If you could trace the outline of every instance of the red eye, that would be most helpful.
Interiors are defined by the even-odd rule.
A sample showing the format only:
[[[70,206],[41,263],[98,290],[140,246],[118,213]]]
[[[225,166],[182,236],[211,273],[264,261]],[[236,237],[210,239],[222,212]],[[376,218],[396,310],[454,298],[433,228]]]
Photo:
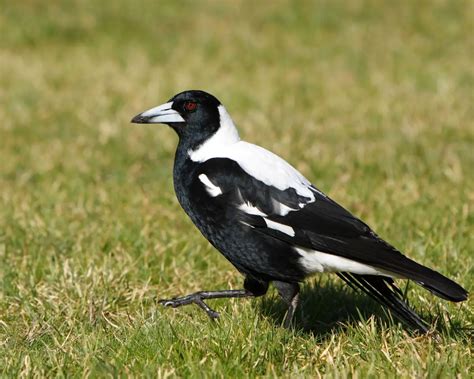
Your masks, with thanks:
[[[195,111],[197,108],[197,104],[196,102],[188,101],[184,103],[184,109],[189,112]]]

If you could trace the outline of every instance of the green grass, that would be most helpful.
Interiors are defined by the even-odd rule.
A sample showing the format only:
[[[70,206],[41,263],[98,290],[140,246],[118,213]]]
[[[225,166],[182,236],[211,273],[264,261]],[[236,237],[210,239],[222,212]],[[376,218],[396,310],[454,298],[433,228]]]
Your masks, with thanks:
[[[129,118],[185,89],[200,88],[215,94],[225,103],[245,139],[264,146],[285,157],[319,187],[363,219],[381,235],[416,260],[438,270],[473,290],[474,168],[474,9],[472,1],[323,1],[309,2],[167,1],[50,1],[0,2],[0,377],[43,376],[258,377],[345,377],[470,377],[474,369],[472,341],[473,303],[450,304],[411,284],[408,292],[412,305],[441,329],[441,340],[411,335],[370,300],[349,290],[334,276],[320,276],[306,282],[295,331],[279,328],[284,309],[273,289],[265,299],[217,301],[211,303],[223,316],[214,324],[198,308],[162,309],[155,300],[201,289],[240,288],[243,278],[201,237],[181,210],[173,194],[171,173],[176,137],[167,127],[130,125]]]

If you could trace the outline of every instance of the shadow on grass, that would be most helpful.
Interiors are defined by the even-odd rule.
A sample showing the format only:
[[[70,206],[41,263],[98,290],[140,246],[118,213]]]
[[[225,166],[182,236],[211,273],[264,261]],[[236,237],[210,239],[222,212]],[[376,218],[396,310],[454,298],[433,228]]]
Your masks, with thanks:
[[[363,293],[356,292],[342,283],[331,281],[316,280],[303,285],[300,295],[300,303],[294,319],[294,325],[296,329],[313,335],[322,338],[326,337],[336,331],[343,332],[347,329],[354,327],[360,322],[366,323],[369,318],[374,317],[377,327],[394,325],[400,323],[407,332],[416,335],[416,331],[414,331],[390,314],[385,307],[379,304]],[[436,316],[424,314],[420,309],[414,309],[430,325],[434,325],[437,332],[447,336],[470,340],[472,340],[472,331],[463,328],[460,322],[448,319],[447,323],[443,318],[441,309],[437,309]],[[286,306],[276,294],[262,299],[260,306],[260,312],[264,315],[273,319],[276,324],[281,325],[286,311]]]

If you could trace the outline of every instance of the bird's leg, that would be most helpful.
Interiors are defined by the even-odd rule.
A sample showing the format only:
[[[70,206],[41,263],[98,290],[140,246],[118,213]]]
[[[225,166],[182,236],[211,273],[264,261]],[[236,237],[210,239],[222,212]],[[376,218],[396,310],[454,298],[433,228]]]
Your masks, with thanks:
[[[210,308],[203,300],[207,299],[228,298],[238,298],[254,296],[253,294],[244,289],[240,290],[231,290],[209,291],[201,291],[197,292],[181,297],[170,299],[165,299],[159,300],[159,303],[165,306],[173,307],[174,308],[190,304],[195,304],[205,311],[211,319],[219,318],[219,313]]]
[[[257,281],[253,279],[246,278],[244,284],[245,289],[235,290],[205,291],[200,291],[181,297],[170,299],[165,299],[159,300],[160,304],[174,308],[190,304],[195,304],[205,311],[211,319],[215,319],[219,317],[219,313],[210,308],[203,300],[223,298],[235,298],[254,297],[264,295],[268,288],[268,283]]]
[[[290,328],[292,320],[299,301],[299,283],[291,283],[278,281],[274,281],[273,283],[282,299],[287,303],[288,307],[283,323],[284,328]]]

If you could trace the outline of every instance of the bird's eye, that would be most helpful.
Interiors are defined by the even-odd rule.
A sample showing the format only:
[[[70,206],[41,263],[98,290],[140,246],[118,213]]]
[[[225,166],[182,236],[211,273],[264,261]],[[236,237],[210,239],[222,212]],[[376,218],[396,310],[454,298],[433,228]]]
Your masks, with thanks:
[[[184,103],[184,107],[185,111],[190,112],[192,112],[196,110],[197,108],[197,103],[192,101],[188,101]]]

